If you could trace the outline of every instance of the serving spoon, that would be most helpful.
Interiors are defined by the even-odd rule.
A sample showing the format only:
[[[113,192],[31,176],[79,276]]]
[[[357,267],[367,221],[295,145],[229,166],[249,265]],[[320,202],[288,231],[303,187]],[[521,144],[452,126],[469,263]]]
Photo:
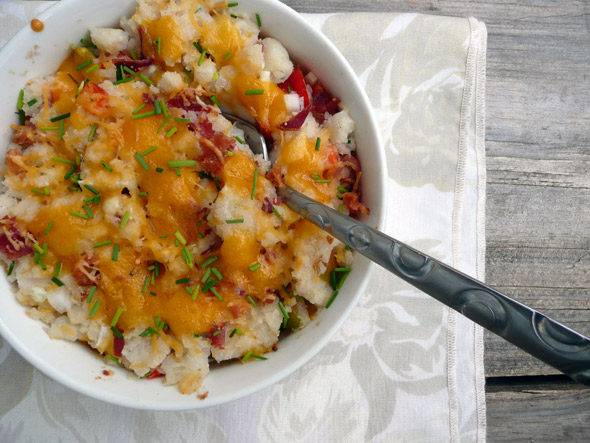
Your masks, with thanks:
[[[590,339],[576,332],[560,323],[441,262],[373,228],[314,200],[296,191],[288,186],[278,189],[278,194],[286,205],[301,216],[377,264],[488,330],[496,334],[540,360],[564,373],[581,384],[590,385]],[[266,141],[257,128],[248,122],[232,115],[224,113],[225,117],[243,131],[251,149],[256,154],[262,154],[265,160],[269,160]]]

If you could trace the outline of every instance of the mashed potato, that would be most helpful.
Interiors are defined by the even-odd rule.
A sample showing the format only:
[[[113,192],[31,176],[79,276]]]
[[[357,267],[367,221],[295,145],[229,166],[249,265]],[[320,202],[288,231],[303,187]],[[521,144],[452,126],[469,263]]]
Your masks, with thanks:
[[[352,215],[369,212],[359,201],[360,164],[354,155],[354,122],[340,103],[310,72],[305,76],[278,40],[260,35],[257,23],[236,8],[209,1],[177,1],[139,0],[135,15],[120,20],[121,29],[90,28],[90,40],[70,53],[53,75],[28,82],[17,103],[21,120],[7,149],[5,174],[0,195],[0,252],[10,279],[18,285],[17,297],[31,316],[45,322],[51,338],[85,342],[98,351],[108,363],[122,365],[143,379],[163,376],[166,384],[177,384],[183,394],[198,391],[212,361],[266,359],[265,353],[276,348],[280,329],[302,329],[318,311],[333,301],[351,266],[352,254],[344,245],[287,209],[275,191],[286,184],[323,203]],[[274,143],[273,165],[251,152],[241,131],[222,115],[220,105],[237,115],[248,115]]]

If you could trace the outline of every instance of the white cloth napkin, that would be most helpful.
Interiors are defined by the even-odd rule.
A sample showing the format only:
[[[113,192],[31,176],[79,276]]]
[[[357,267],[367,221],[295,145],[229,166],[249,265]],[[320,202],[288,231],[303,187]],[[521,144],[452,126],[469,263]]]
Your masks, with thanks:
[[[68,390],[31,367],[0,338],[0,441],[152,441],[175,440],[219,442],[270,441],[284,442],[435,441],[485,441],[485,404],[482,329],[379,268],[360,303],[339,332],[319,354],[289,378],[247,398],[213,408],[179,413],[138,411],[112,406]],[[356,70],[374,106],[386,149],[389,175],[387,233],[478,278],[483,280],[485,243],[484,230],[485,190],[484,102],[486,28],[477,20],[410,14],[367,13],[303,15],[333,41]],[[0,46],[51,2],[4,0],[0,1]]]

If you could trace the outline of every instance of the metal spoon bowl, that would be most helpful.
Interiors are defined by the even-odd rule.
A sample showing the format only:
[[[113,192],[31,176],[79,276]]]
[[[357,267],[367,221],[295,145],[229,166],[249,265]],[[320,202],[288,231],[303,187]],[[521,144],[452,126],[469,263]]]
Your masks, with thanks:
[[[581,384],[590,385],[590,340],[584,336],[447,265],[387,235],[312,199],[287,186],[276,191],[285,204],[301,216],[333,236],[356,251],[417,288],[535,357],[564,373]],[[255,126],[233,115],[224,113],[225,117],[244,131],[248,143],[254,154],[262,154],[265,160],[269,159],[265,139]]]

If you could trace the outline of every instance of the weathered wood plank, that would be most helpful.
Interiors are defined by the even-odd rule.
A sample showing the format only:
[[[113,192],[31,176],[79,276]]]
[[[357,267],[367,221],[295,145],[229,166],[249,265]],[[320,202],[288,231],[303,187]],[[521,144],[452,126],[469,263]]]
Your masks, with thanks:
[[[502,442],[527,441],[536,443],[561,441],[574,442],[587,442],[589,437],[590,407],[590,389],[560,381],[544,383],[537,378],[528,383],[501,385],[488,385],[486,394],[488,426],[487,433],[488,441],[496,443]]]

